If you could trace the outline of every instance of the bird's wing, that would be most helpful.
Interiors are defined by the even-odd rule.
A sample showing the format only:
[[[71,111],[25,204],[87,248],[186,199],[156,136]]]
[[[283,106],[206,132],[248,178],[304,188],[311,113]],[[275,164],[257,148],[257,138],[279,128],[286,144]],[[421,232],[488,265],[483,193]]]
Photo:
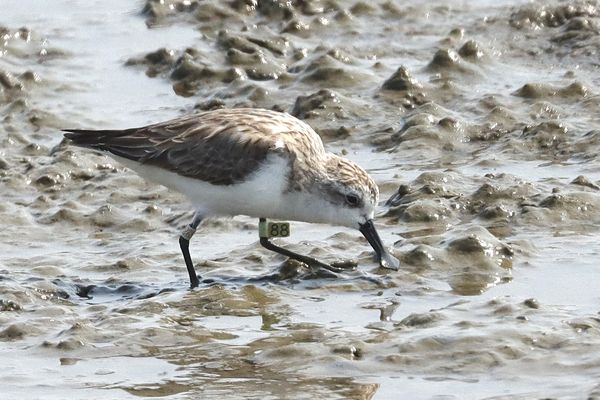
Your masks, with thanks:
[[[248,175],[257,170],[268,155],[278,153],[290,157],[291,163],[298,159],[308,160],[320,157],[324,154],[323,144],[318,135],[306,124],[287,114],[267,110],[253,109],[223,109],[186,116],[169,121],[140,128],[121,130],[66,130],[65,136],[73,141],[75,145],[107,151],[121,157],[173,171],[180,175],[197,179],[216,185],[229,185],[242,181]]]

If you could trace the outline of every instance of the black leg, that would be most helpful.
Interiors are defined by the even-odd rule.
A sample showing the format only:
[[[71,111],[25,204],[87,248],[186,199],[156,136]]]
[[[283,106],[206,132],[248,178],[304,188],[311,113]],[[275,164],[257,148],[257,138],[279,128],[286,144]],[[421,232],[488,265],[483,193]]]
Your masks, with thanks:
[[[182,236],[180,236],[179,241],[180,246],[186,265],[190,280],[190,287],[193,288],[197,287],[199,284],[199,280],[196,273],[191,257],[189,250],[189,240]]]
[[[194,215],[192,223],[186,227],[179,238],[179,242],[180,246],[190,279],[190,287],[193,288],[198,287],[199,283],[199,279],[196,273],[191,257],[189,250],[189,241],[196,231],[196,229],[203,219],[203,215],[198,212]]]
[[[291,251],[276,245],[267,238],[261,237],[260,240],[260,244],[267,249],[304,263],[310,266],[314,265],[336,273],[342,272],[344,269],[332,266],[319,261],[311,257],[302,255]]]
[[[268,237],[260,236],[260,244],[264,247],[269,250],[299,261],[304,263],[310,266],[317,266],[323,268],[332,272],[338,273],[344,271],[344,269],[327,264],[308,256],[302,255],[281,247],[276,245],[270,241]],[[259,219],[264,222],[266,220],[263,218]]]

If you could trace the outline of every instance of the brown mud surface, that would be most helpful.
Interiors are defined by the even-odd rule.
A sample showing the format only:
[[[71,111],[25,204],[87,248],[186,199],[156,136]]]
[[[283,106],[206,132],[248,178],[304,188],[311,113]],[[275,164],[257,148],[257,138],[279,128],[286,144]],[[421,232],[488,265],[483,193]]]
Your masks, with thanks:
[[[0,382],[3,394],[12,398],[173,398],[531,399],[535,398],[600,399],[600,162],[600,1],[434,1],[421,5],[405,1],[151,0],[131,4],[115,0],[40,3],[28,0],[0,7]],[[106,156],[67,145],[59,131],[63,128],[125,128],[159,121],[196,110],[243,106],[262,107],[288,112],[313,126],[330,150],[357,161],[373,174],[382,191],[378,225],[384,240],[401,261],[400,272],[378,269],[369,245],[357,232],[337,227],[294,223],[288,247],[325,260],[356,259],[359,268],[339,275],[313,271],[260,248],[256,221],[243,217],[207,222],[193,238],[191,249],[199,273],[210,282],[190,292],[177,241],[179,231],[193,216],[185,198],[144,180]]]

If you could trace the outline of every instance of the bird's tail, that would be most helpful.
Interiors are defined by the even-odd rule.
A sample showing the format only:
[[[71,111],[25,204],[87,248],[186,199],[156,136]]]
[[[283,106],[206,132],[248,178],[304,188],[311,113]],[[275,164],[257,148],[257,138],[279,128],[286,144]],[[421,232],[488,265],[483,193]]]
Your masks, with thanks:
[[[74,145],[91,148],[103,149],[107,144],[132,133],[137,129],[117,130],[95,130],[73,129],[63,129],[64,137],[71,140]]]
[[[133,160],[138,160],[154,150],[152,145],[149,141],[147,136],[140,134],[138,128],[121,130],[97,130],[67,129],[63,130],[65,138],[71,140],[74,145],[103,151],[107,151],[118,156]]]

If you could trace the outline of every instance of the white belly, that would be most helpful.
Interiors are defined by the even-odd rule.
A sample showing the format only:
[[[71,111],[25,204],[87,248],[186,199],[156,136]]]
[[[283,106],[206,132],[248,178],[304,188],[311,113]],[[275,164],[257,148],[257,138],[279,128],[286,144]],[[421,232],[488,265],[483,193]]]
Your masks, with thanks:
[[[260,169],[248,175],[246,181],[230,185],[215,185],[195,179],[182,176],[170,171],[147,164],[143,164],[110,154],[114,159],[135,171],[142,177],[177,191],[189,198],[193,205],[207,215],[245,215],[253,217],[279,217],[287,212],[288,207],[284,198],[284,193],[287,189],[290,166],[286,159],[278,155],[269,155]]]

